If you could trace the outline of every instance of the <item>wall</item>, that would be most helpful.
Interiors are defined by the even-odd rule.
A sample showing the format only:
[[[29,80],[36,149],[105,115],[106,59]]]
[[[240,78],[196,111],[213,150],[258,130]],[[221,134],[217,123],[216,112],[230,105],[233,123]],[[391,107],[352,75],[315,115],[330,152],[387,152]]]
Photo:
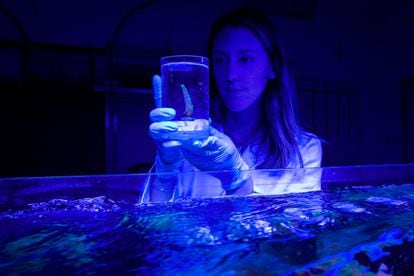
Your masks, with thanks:
[[[368,1],[321,1],[316,18],[311,24],[302,24],[298,26],[301,22],[295,22],[287,28],[291,36],[287,38],[296,53],[292,54],[303,62],[304,75],[313,78],[356,81],[360,86],[361,98],[362,150],[361,163],[397,163],[401,161],[402,150],[401,146],[400,105],[400,81],[409,76],[413,76],[414,48],[414,40],[411,34],[414,23],[414,19],[411,15],[414,5],[407,1],[388,2]],[[294,39],[295,34],[299,33],[300,41]],[[304,45],[309,45],[309,47],[300,47]]]

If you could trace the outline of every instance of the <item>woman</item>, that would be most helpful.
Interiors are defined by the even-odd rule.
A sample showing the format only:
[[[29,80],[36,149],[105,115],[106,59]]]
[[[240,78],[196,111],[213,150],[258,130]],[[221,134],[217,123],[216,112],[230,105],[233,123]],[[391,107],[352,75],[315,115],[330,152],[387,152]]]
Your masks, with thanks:
[[[248,194],[253,192],[276,193],[315,190],[320,189],[318,172],[310,175],[305,172],[300,173],[301,181],[293,180],[300,183],[292,189],[287,186],[287,179],[293,178],[285,173],[278,175],[278,180],[285,179],[284,185],[278,185],[273,177],[270,181],[268,173],[254,174],[245,171],[251,169],[308,168],[321,166],[322,153],[321,142],[316,136],[303,130],[298,122],[295,89],[288,73],[278,40],[276,31],[269,20],[258,12],[245,9],[239,9],[223,15],[213,25],[208,45],[211,73],[211,104],[212,126],[210,138],[200,141],[169,141],[162,139],[162,134],[178,129],[176,124],[170,121],[175,117],[175,111],[167,108],[158,108],[152,111],[150,115],[152,122],[149,133],[156,143],[158,148],[156,167],[158,173],[165,172],[179,172],[196,170],[205,171],[216,171],[231,170],[231,177],[218,177],[221,183],[221,190],[210,193],[212,185],[205,185],[197,190],[193,184],[187,185],[182,183],[212,183],[213,180],[192,179],[177,182],[177,178],[165,175],[158,178],[147,190],[152,200],[167,200],[172,197],[213,195],[222,193],[240,195]],[[154,90],[159,89],[160,83],[159,77],[154,77]]]

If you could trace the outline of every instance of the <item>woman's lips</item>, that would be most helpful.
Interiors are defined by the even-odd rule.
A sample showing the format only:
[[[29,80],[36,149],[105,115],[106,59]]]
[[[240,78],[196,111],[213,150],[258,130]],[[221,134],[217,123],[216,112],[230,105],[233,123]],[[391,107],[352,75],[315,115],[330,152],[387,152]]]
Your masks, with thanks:
[[[238,93],[244,91],[244,89],[234,88],[228,88],[225,90],[229,93]]]

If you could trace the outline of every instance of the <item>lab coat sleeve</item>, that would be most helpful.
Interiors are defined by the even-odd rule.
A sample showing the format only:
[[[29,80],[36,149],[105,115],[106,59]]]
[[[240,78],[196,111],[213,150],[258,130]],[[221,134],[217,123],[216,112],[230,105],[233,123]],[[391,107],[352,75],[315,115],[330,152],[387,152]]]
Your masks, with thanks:
[[[317,138],[310,138],[307,142],[300,146],[300,151],[303,163],[303,168],[274,170],[270,171],[260,171],[252,172],[252,175],[254,183],[254,191],[259,194],[268,195],[282,194],[303,192],[316,191],[321,190],[321,176],[322,170],[320,167],[322,159],[322,150],[321,141]]]
[[[321,166],[322,158],[322,147],[321,142],[319,139],[315,138],[311,138],[304,146],[300,147],[300,152],[302,157],[303,165],[304,168],[312,168],[319,167]]]

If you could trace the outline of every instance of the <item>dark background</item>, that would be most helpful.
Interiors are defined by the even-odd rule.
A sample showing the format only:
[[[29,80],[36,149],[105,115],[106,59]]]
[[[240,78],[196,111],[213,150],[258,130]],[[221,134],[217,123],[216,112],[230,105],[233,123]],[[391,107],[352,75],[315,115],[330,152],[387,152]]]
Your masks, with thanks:
[[[151,89],[151,76],[159,71],[159,57],[169,54],[206,54],[206,42],[210,26],[217,15],[233,7],[252,6],[265,10],[279,28],[291,68],[297,80],[302,114],[306,127],[326,140],[323,166],[403,163],[414,162],[413,129],[414,123],[414,37],[414,5],[412,1],[336,1],[324,0],[222,1],[170,0],[148,1],[116,0],[107,1],[63,0],[0,0],[0,177],[94,174],[145,172],[154,159],[155,147],[147,135],[149,111],[153,108]]]

